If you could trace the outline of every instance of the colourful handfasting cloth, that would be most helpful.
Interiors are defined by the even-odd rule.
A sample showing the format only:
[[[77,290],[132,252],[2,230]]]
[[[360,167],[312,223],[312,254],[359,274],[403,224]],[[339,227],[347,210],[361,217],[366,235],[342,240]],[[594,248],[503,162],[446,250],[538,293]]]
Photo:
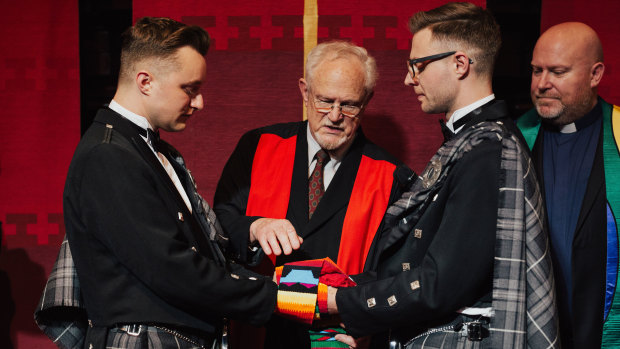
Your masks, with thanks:
[[[284,317],[311,326],[315,320],[321,320],[329,317],[327,309],[327,292],[328,286],[337,287],[346,287],[355,286],[355,282],[347,275],[329,258],[320,259],[288,263],[276,268],[276,279],[279,285],[277,304],[277,312]],[[343,329],[335,327],[327,328],[313,328],[309,329],[311,348],[348,348],[348,345],[338,341],[333,337],[340,333],[346,333]]]

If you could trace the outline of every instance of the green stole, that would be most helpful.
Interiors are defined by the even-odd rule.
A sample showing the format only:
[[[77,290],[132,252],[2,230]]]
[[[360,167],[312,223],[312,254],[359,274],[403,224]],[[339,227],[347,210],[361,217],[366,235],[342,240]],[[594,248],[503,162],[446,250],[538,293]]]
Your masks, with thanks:
[[[608,241],[620,241],[618,228],[620,228],[620,107],[610,105],[601,99],[603,114],[603,153],[605,177],[607,206],[607,227]],[[620,284],[620,266],[616,258],[613,264],[614,270],[609,270],[610,266],[609,254],[608,252],[608,274],[616,275],[615,290],[609,311],[603,325],[602,348],[620,348],[620,292],[617,291]],[[518,119],[517,125],[521,131],[531,151],[539,132],[541,124],[540,118],[534,108]],[[620,250],[616,243],[615,251]],[[606,305],[609,300],[606,294]]]

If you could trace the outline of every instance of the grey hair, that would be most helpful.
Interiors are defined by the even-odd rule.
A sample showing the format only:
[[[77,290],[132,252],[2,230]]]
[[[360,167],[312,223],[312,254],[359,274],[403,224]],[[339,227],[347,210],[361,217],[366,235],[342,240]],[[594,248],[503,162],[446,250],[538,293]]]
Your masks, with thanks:
[[[343,58],[348,58],[352,57],[357,58],[362,65],[365,72],[364,85],[366,95],[371,94],[374,89],[378,75],[377,70],[377,66],[374,58],[370,56],[365,48],[357,46],[347,41],[330,41],[318,45],[310,51],[308,55],[305,70],[305,75],[309,86],[312,86],[313,73],[319,65],[326,61],[331,61]]]

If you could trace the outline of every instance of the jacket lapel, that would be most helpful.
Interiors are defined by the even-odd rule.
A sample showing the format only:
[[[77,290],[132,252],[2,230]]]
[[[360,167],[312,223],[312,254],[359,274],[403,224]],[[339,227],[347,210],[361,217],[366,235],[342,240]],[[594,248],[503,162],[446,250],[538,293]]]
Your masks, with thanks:
[[[307,226],[308,222],[308,162],[307,158],[308,150],[307,142],[306,138],[307,122],[303,122],[300,126],[297,137],[293,172],[292,176],[291,187],[287,217],[299,233],[302,228]]]
[[[183,215],[188,217],[191,215],[183,199],[179,193],[171,179],[166,172],[159,160],[131,123],[131,122],[112,110],[102,110],[95,119],[96,122],[112,125],[114,129],[120,133],[131,142],[145,160],[158,175],[167,188],[171,197],[173,197]]]

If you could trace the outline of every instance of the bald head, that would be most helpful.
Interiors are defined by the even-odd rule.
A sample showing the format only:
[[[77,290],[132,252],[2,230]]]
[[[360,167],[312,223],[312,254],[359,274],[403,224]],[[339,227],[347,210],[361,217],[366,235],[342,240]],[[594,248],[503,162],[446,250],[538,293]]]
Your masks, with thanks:
[[[603,54],[602,45],[595,31],[586,24],[578,22],[566,22],[551,27],[541,35],[535,47],[541,50],[559,50],[568,59],[573,59],[584,60],[591,64],[603,61]]]
[[[571,123],[585,115],[597,104],[597,88],[604,71],[602,45],[595,31],[585,24],[577,22],[568,22],[555,25],[542,34],[535,46],[532,59],[532,75],[531,92],[532,100],[543,120],[558,125],[563,125]]]

